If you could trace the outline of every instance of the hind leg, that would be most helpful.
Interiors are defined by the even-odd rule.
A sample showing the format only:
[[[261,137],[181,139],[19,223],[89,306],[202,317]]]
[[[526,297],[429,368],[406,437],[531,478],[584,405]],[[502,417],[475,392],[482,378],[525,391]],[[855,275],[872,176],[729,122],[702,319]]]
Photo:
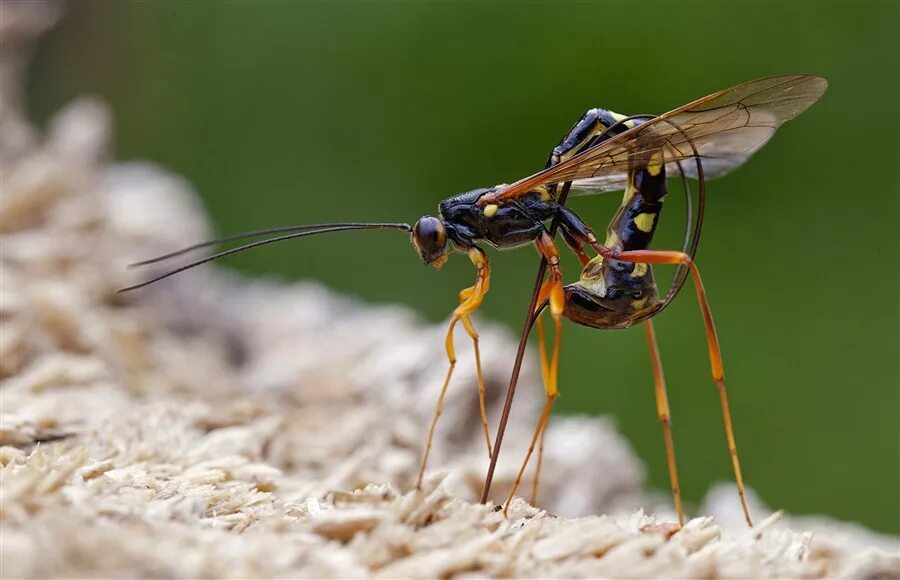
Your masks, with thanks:
[[[652,319],[644,321],[653,369],[655,398],[657,406],[658,418],[663,428],[664,439],[666,448],[667,462],[673,498],[678,520],[679,526],[684,526],[684,517],[676,464],[674,446],[671,427],[671,415],[669,406],[663,369],[654,327]]]
[[[676,251],[635,250],[637,251],[613,252],[609,256],[622,261],[655,264],[685,265],[690,268],[706,330],[712,378],[716,385],[719,394],[730,457],[741,503],[747,523],[752,527],[752,519],[746,498],[742,474],[738,458],[729,405],[726,392],[721,352],[708,301],[697,266],[688,254]]]

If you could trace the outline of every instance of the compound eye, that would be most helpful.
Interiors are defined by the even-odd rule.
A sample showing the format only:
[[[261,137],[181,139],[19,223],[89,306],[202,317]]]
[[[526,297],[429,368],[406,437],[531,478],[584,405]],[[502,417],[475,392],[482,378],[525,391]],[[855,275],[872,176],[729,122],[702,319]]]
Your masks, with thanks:
[[[446,231],[442,222],[437,218],[429,216],[425,216],[416,223],[413,234],[415,244],[419,250],[424,260],[429,263],[436,259],[443,254],[446,246],[447,238]]]
[[[435,218],[427,218],[419,220],[416,226],[415,234],[418,240],[425,246],[429,246],[438,240],[441,232],[439,228],[440,222]]]

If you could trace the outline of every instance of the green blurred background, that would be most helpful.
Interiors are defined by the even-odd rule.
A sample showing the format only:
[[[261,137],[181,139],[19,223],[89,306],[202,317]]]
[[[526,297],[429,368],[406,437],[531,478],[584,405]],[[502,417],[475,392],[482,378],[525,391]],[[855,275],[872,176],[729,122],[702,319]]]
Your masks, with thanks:
[[[627,113],[660,112],[738,82],[786,72],[816,73],[831,84],[822,101],[788,125],[746,166],[711,185],[706,226],[698,257],[722,340],[738,443],[748,483],[772,506],[796,513],[826,513],[888,531],[900,532],[900,378],[898,374],[898,153],[900,149],[900,39],[897,3],[619,3],[613,4],[231,3],[159,2],[74,2],[61,25],[39,48],[29,89],[33,114],[42,120],[75,95],[96,94],[111,102],[117,118],[118,157],[151,159],[187,177],[201,193],[221,233],[283,224],[343,220],[412,221],[455,192],[512,180],[541,168],[550,149],[586,108],[601,106]],[[474,273],[466,258],[454,257],[440,273],[423,267],[406,240],[385,231],[308,240],[241,255],[229,264],[250,273],[313,279],[373,302],[403,302],[434,322],[445,318]],[[559,413],[612,413],[648,466],[652,485],[666,490],[667,476],[643,331],[598,332],[568,324],[565,335]],[[668,381],[683,490],[695,502],[714,481],[732,481],[717,398],[710,379],[702,324],[690,290],[657,320]],[[531,249],[492,255],[496,276],[481,315],[519,329],[538,259]],[[610,218],[619,195],[574,199],[571,205],[599,231]],[[657,247],[678,245],[682,210],[671,208]],[[576,277],[577,261],[566,259],[567,279]]]

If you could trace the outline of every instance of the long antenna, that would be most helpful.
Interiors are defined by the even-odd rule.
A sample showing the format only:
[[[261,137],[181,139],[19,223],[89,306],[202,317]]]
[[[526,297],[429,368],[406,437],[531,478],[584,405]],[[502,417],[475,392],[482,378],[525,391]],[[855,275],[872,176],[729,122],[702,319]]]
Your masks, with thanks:
[[[119,289],[116,293],[122,293],[144,287],[192,268],[239,252],[274,243],[308,236],[317,234],[341,231],[371,229],[396,229],[409,232],[413,229],[407,223],[342,223],[340,224],[319,224],[315,226],[296,226],[296,228],[308,228],[303,231],[293,233],[246,244],[205,257],[141,283]],[[154,263],[167,258],[180,255],[195,248],[213,244],[213,241],[208,243],[200,244],[157,258],[134,264],[138,265]],[[245,233],[230,237],[234,239],[262,234],[258,232]]]
[[[368,226],[373,224],[347,222],[349,223],[332,223],[297,225],[275,227],[245,232],[231,235],[195,244],[164,255],[134,263],[127,265],[131,268],[157,263],[166,260],[200,249],[207,247],[214,246],[233,241],[266,235],[287,232],[295,232],[306,231],[339,226]]]

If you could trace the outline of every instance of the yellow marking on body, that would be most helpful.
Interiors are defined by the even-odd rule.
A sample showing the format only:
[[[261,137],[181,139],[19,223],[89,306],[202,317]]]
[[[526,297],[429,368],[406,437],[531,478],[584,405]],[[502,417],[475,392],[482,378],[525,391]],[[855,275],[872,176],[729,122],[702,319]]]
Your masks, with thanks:
[[[604,258],[599,255],[592,259],[583,267],[580,278],[581,282],[598,280],[603,278],[603,270]]]
[[[547,201],[551,200],[550,190],[545,186],[540,186],[534,189],[540,194],[540,199],[543,201]]]
[[[634,185],[633,174],[629,174],[623,196],[622,207],[629,203],[634,196],[637,191],[636,187]]]
[[[598,122],[598,126],[581,141],[564,154],[553,156],[553,165],[557,164],[567,160],[577,154],[582,152],[583,148],[589,141],[609,128],[603,122]],[[617,121],[627,118],[625,116],[610,112],[614,119]],[[626,127],[630,128],[634,126],[633,122],[629,120],[624,123]]]
[[[621,248],[621,240],[618,235],[616,231],[608,229],[606,238],[604,244],[608,248]]]
[[[656,214],[650,213],[642,213],[637,216],[633,220],[636,227],[643,232],[648,233],[652,231],[654,223],[656,218]]]
[[[489,204],[484,207],[483,211],[484,217],[490,218],[494,216],[498,210],[498,205],[494,204]]]
[[[662,169],[662,152],[658,150],[651,155],[647,168],[648,173],[652,176],[656,176],[659,175]]]
[[[642,277],[647,273],[648,269],[648,265],[645,263],[634,263],[634,267],[631,275],[634,277]]]
[[[627,118],[627,116],[612,111],[608,111],[612,117],[616,122],[620,122]],[[624,122],[624,125],[628,128],[634,127],[634,120],[632,119]]]
[[[558,156],[554,156],[556,159],[556,164],[566,161],[570,158],[577,154],[581,152],[582,147],[592,138],[598,133],[596,132],[590,134],[584,139],[577,144],[568,151],[563,154]]]
[[[635,310],[639,310],[644,307],[648,299],[646,296],[645,297],[638,299],[632,300],[631,305]]]

